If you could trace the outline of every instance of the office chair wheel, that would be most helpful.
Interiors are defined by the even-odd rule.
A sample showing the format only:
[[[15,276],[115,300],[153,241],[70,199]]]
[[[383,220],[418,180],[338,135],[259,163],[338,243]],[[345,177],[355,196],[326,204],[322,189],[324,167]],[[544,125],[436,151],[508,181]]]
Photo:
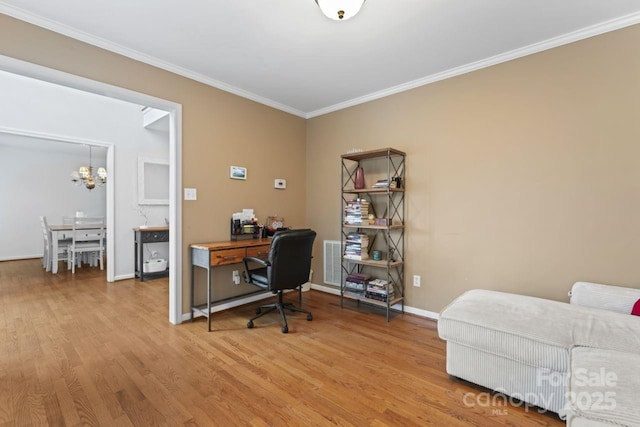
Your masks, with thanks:
[[[252,327],[253,329],[254,325],[253,321],[249,321],[247,324],[247,328],[251,329]]]
[[[310,321],[314,320],[313,319],[312,315],[310,314],[307,315],[307,320]]]
[[[288,326],[283,326],[281,330],[283,334],[284,334],[288,333]]]

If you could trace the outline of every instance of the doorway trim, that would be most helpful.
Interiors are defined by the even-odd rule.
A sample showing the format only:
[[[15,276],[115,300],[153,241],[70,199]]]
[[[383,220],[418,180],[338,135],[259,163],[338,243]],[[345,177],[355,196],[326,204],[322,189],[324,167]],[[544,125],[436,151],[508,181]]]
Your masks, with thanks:
[[[171,267],[169,271],[169,321],[173,324],[178,324],[182,322],[182,226],[181,180],[182,172],[181,168],[182,160],[182,105],[174,102],[60,71],[12,58],[0,54],[0,70],[75,89],[82,91],[151,107],[169,112],[170,123],[169,130],[170,185],[169,194],[170,231],[169,260]],[[112,177],[109,173],[107,192],[107,212],[108,221],[107,226],[115,231],[115,208],[114,204],[115,194]],[[113,165],[115,147],[112,143],[107,152],[107,165]],[[87,143],[104,146],[104,142],[92,141]],[[109,278],[109,264],[106,271]],[[109,256],[114,259],[113,251]]]

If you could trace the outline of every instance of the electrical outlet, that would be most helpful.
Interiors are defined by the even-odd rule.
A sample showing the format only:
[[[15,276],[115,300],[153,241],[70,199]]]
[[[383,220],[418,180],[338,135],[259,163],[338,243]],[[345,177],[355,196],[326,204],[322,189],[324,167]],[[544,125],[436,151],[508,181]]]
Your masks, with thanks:
[[[232,273],[232,277],[234,284],[239,285],[240,283],[240,279],[239,272],[238,270],[234,270]]]
[[[421,276],[419,275],[414,275],[413,278],[413,286],[416,287],[420,287],[421,285]]]

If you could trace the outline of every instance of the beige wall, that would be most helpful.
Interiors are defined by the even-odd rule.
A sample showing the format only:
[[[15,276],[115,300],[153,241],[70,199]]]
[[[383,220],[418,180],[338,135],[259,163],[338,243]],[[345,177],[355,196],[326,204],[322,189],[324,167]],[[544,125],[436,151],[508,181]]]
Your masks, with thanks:
[[[407,305],[436,312],[462,291],[478,287],[511,291],[563,300],[573,281],[588,280],[638,287],[640,274],[640,100],[640,26],[636,26],[444,81],[307,121],[28,24],[0,15],[0,54],[5,55],[174,101],[183,104],[183,186],[198,188],[198,202],[183,202],[184,266],[188,266],[188,243],[227,239],[229,214],[245,207],[254,207],[261,218],[277,213],[286,217],[289,226],[309,225],[318,231],[314,262],[315,282],[322,283],[322,239],[340,239],[340,155],[353,147],[367,149],[391,146],[407,152],[407,277],[422,274],[422,288],[407,287]],[[249,167],[248,182],[228,180],[228,168],[231,164]],[[288,179],[287,191],[272,190],[274,177]],[[229,272],[221,272],[221,280],[231,282]],[[182,280],[188,284],[189,271],[186,267]],[[188,299],[184,291],[185,313]]]
[[[573,282],[582,280],[640,287],[640,54],[640,26],[635,26],[309,120],[307,124],[308,224],[319,232],[319,239],[340,239],[340,155],[353,147],[368,149],[390,146],[407,152],[407,236],[406,245],[407,305],[436,312],[463,291],[474,288],[488,288],[564,300]],[[314,266],[322,282],[322,247],[317,245]],[[422,275],[422,287],[411,287],[411,276]]]
[[[305,205],[306,199],[305,176],[305,120],[179,76],[25,23],[0,14],[0,54],[180,103],[183,107],[183,187],[197,187],[199,200],[183,202],[183,311],[188,313],[190,269],[187,244],[229,239],[229,222],[231,214],[244,208],[254,208],[261,220],[274,213],[284,216],[288,225],[306,226]],[[248,167],[248,181],[241,181],[229,179],[229,165]],[[287,191],[275,190],[272,185],[275,178],[287,178]],[[215,278],[229,288],[233,288],[230,271]]]

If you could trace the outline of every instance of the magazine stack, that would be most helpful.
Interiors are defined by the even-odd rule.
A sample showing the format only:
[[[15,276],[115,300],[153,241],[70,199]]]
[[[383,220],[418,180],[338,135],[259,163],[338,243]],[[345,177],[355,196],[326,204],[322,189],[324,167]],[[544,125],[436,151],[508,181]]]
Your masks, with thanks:
[[[394,299],[394,293],[393,286],[389,284],[388,280],[379,279],[375,279],[368,282],[365,297],[376,300],[385,302],[390,301]]]
[[[362,233],[352,232],[348,234],[346,240],[344,258],[348,259],[357,260],[364,260],[369,259],[368,251],[369,239],[367,234]]]
[[[367,281],[370,279],[370,275],[359,273],[353,273],[348,275],[345,282],[345,289],[349,292],[358,296],[364,297],[367,285]]]
[[[345,210],[345,216],[344,223],[347,225],[363,225],[363,223],[368,223],[367,219],[369,214],[369,202],[365,200],[361,199],[351,199],[346,201]]]

